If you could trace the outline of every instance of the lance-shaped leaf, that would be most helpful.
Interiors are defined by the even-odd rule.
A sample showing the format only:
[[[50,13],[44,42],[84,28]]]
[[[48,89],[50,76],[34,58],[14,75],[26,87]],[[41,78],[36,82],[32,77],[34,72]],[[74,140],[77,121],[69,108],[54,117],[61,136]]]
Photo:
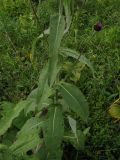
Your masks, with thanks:
[[[48,78],[48,63],[42,70],[39,77],[38,87],[37,94],[37,103],[41,102],[40,101],[40,97],[41,97],[43,93],[45,88],[47,89],[46,86]]]
[[[58,55],[58,51],[60,46],[61,41],[63,36],[65,25],[64,17],[59,15],[54,15],[56,16],[52,16],[50,22],[50,30],[49,45],[49,62],[48,77],[48,82],[50,86],[52,85],[55,79],[55,77],[57,70]]]
[[[65,57],[68,56],[66,57],[71,57],[87,65],[91,70],[93,74],[94,77],[95,75],[94,74],[95,72],[92,64],[89,60],[89,58],[88,60],[85,56],[81,55],[76,51],[71,49],[65,48],[60,48],[60,54]]]
[[[26,115],[30,112],[33,111],[34,112],[37,106],[37,94],[38,88],[37,88],[33,90],[28,96],[26,101],[29,103],[27,104],[25,109],[24,110],[25,115]]]
[[[109,113],[112,117],[120,120],[120,98],[118,99],[111,105],[109,109]]]
[[[78,59],[79,61],[80,55],[77,51],[67,48],[60,48],[60,52],[59,53],[64,57],[71,57],[75,59]]]
[[[40,100],[41,95],[42,96],[46,83],[46,82],[48,78],[47,76],[48,72],[48,65],[47,65],[41,70],[38,83],[38,87],[32,91],[29,95],[27,99],[29,100],[36,101],[35,103],[38,104]]]
[[[89,109],[88,104],[84,96],[80,90],[75,86],[71,84],[66,83],[62,83],[60,86],[60,91],[64,99],[69,106],[71,110],[75,112],[79,117],[81,117],[82,120],[87,121],[87,120],[89,113]]]
[[[45,145],[47,149],[48,155],[48,160],[53,160],[53,159],[57,160],[61,160],[62,153],[61,148],[61,144],[64,132],[63,119],[62,111],[60,107],[61,106],[49,106],[50,108],[50,110],[49,110],[47,119],[45,123],[44,130],[44,135]]]
[[[39,79],[38,85],[37,96],[37,100],[38,110],[40,110],[44,104],[46,104],[48,101],[49,96],[53,95],[52,94],[52,90],[50,86],[48,84],[48,63],[43,69],[41,72]]]
[[[69,29],[71,22],[72,18],[71,13],[71,0],[64,0],[63,3],[64,8],[65,12],[66,24],[66,28],[64,32],[64,33],[68,33],[67,32]]]
[[[77,130],[76,124],[76,120],[72,118],[69,116],[68,117],[69,123],[72,130],[73,134],[70,132],[67,136],[66,134],[65,139],[71,143],[76,149],[81,149],[79,148],[83,149],[84,148],[85,140],[85,136],[84,132],[80,131],[82,130]]]
[[[82,149],[84,149],[85,141],[85,136],[81,130],[77,130],[76,132],[76,136],[74,133],[69,132],[64,135],[64,141],[67,142],[71,143],[77,150]]]
[[[34,117],[28,120],[27,121],[22,128],[18,133],[17,135],[17,139],[11,147],[10,145],[10,149],[14,154],[18,154],[20,155],[27,152],[28,150],[32,149],[40,143],[41,141],[39,137],[39,135],[40,129],[43,124],[43,121],[40,121],[39,118]]]
[[[68,117],[69,123],[72,130],[75,135],[76,135],[76,120],[75,120],[69,116]]]
[[[20,101],[16,106],[12,105],[14,104],[8,103],[5,104],[3,109],[4,109],[3,117],[1,118],[0,123],[0,135],[3,135],[11,125],[13,120],[17,117],[18,117],[21,111],[26,108],[26,104],[28,104],[28,102],[26,101]]]
[[[29,104],[25,111],[26,113],[26,114],[30,112],[30,111],[34,111],[37,106],[37,108],[39,111],[45,106],[43,105],[47,105],[49,96],[53,95],[52,94],[52,90],[50,86],[48,84],[48,65],[46,65],[42,70],[40,74],[39,80],[38,83],[38,87],[31,92],[27,99],[29,102]]]
[[[49,99],[50,101],[49,97],[53,94],[53,91],[51,87],[49,87],[47,82],[46,81],[45,87],[43,91],[42,96],[38,98],[40,99],[38,105],[38,109],[39,111],[44,107],[49,105]]]
[[[79,140],[77,134],[76,121],[77,120],[75,120],[69,116],[68,117],[69,123],[73,133],[74,133],[74,135],[78,144],[79,144]]]

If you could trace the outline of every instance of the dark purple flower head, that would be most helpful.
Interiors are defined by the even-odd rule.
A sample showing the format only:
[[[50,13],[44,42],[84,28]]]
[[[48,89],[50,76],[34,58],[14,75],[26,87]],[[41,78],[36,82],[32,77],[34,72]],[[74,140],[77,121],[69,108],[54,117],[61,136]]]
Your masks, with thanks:
[[[100,22],[96,23],[94,26],[94,30],[96,31],[100,31],[102,28],[102,23]]]

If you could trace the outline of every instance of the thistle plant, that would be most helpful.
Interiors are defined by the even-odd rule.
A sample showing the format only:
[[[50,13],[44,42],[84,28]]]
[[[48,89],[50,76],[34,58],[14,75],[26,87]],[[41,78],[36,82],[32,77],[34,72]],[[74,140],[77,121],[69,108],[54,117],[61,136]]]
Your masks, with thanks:
[[[94,71],[92,66],[88,59],[84,56],[79,54],[78,52],[71,49],[61,47],[61,43],[64,36],[69,29],[71,21],[71,16],[70,3],[68,3],[73,1],[64,0],[60,7],[60,11],[58,14],[51,16],[50,21],[49,34],[48,41],[49,45],[48,52],[48,61],[40,72],[37,88],[32,91],[29,95],[26,100],[22,100],[16,105],[5,102],[4,107],[5,112],[3,116],[0,121],[0,136],[4,135],[11,126],[15,124],[15,119],[22,114],[28,119],[21,125],[19,130],[16,136],[16,140],[9,146],[2,144],[0,147],[2,148],[6,148],[11,151],[15,155],[20,156],[25,155],[31,150],[33,156],[43,159],[54,160],[61,160],[63,153],[63,144],[67,142],[72,144],[77,150],[84,148],[85,137],[87,130],[84,132],[78,129],[77,128],[77,121],[73,117],[74,114],[79,118],[86,123],[89,115],[89,107],[87,102],[83,94],[77,86],[72,83],[68,83],[68,79],[74,68],[76,62],[79,62],[83,64],[88,66],[92,71]],[[73,60],[73,64],[70,70],[64,77],[62,75],[63,71],[63,67],[65,60],[70,56]],[[62,14],[61,8],[64,8],[65,11],[65,15]]]

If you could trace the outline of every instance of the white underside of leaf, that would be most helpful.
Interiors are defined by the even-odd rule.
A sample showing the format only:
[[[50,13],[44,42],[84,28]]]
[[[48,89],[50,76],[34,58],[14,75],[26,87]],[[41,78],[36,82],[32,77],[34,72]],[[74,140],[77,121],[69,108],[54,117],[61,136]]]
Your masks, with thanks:
[[[55,110],[53,118],[53,124],[52,122],[53,126],[52,135],[54,134],[55,123],[56,113],[57,108],[55,106]]]

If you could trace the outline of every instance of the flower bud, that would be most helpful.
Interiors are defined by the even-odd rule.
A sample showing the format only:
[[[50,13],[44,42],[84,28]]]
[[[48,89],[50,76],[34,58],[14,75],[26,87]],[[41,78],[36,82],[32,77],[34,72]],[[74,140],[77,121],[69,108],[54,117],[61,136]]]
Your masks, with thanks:
[[[102,24],[103,23],[99,22],[98,23],[94,25],[94,30],[96,31],[100,31],[102,28]]]

